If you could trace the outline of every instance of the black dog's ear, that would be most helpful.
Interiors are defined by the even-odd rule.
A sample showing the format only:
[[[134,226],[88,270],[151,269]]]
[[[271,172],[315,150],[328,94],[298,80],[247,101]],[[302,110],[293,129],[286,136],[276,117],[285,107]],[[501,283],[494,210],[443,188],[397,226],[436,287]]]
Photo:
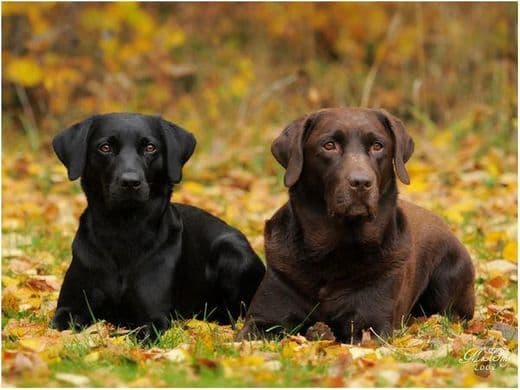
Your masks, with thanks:
[[[196,139],[192,134],[175,124],[160,118],[160,121],[166,149],[166,166],[169,180],[174,184],[179,183],[182,177],[182,167],[191,156],[193,154],[196,144]]]
[[[88,144],[88,140],[95,117],[95,115],[83,121],[78,123],[77,123],[61,132],[55,136],[52,142],[53,148],[57,156],[67,169],[69,180],[74,180],[78,178],[82,175],[86,162]]]
[[[379,109],[378,112],[384,115],[385,122],[385,126],[389,129],[393,136],[394,140],[394,164],[397,175],[404,184],[410,184],[410,179],[405,167],[405,163],[409,160],[414,150],[414,142],[410,135],[407,132],[401,120],[389,113],[383,109]]]
[[[298,119],[289,124],[273,142],[271,147],[271,151],[276,160],[286,169],[284,180],[285,186],[290,188],[297,182],[302,172],[304,159],[303,152],[303,146],[308,132],[313,126],[317,119],[318,113],[314,113]]]

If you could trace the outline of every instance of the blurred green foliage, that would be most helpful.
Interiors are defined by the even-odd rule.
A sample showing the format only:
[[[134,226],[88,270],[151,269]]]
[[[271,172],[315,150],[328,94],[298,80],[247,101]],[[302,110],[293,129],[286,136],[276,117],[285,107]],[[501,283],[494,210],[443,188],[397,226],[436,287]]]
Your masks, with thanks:
[[[505,146],[516,144],[517,70],[517,3],[116,3],[17,3],[2,4],[3,40],[3,102],[4,136],[24,130],[36,147],[42,134],[50,135],[92,113],[118,111],[158,113],[183,125],[209,142],[217,136],[227,143],[247,134],[249,141],[268,143],[275,130],[264,133],[265,128],[280,128],[291,120],[311,110],[334,105],[385,107],[421,130],[451,124],[457,133],[476,132],[498,136]]]

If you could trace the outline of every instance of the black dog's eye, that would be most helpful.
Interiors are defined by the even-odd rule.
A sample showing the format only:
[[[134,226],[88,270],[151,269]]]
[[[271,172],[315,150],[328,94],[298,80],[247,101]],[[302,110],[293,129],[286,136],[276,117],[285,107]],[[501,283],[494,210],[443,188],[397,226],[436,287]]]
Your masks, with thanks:
[[[322,145],[322,147],[326,150],[329,151],[337,150],[336,143],[332,141],[329,141]]]
[[[151,143],[150,143],[145,146],[144,151],[146,153],[155,153],[157,149],[156,146]]]
[[[98,147],[98,150],[103,153],[107,154],[112,152],[112,148],[110,144],[106,143],[104,143]]]
[[[381,142],[377,141],[376,141],[372,144],[371,149],[371,150],[376,152],[382,150],[384,146]]]

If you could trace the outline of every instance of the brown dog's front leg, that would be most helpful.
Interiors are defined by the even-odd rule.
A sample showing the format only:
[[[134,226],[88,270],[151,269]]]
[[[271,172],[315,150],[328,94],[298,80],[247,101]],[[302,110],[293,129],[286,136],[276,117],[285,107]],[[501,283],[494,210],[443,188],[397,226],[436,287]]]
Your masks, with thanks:
[[[275,272],[268,268],[266,274],[259,287],[252,301],[246,317],[246,322],[243,328],[237,336],[237,341],[267,337],[271,337],[282,332],[305,332],[306,327],[317,321],[314,317],[316,306],[306,299],[291,286],[286,283],[277,276]]]

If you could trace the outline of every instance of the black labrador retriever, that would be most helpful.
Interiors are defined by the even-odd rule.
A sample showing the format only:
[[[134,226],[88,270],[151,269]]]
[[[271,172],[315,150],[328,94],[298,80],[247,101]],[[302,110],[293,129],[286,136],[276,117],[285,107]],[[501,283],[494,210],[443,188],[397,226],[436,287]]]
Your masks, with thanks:
[[[81,177],[81,184],[87,198],[88,206],[80,218],[79,228],[72,245],[73,260],[66,273],[59,297],[57,311],[50,325],[60,330],[88,325],[95,318],[131,328],[141,327],[140,337],[154,337],[169,327],[172,318],[200,315],[224,323],[230,323],[239,316],[243,304],[248,305],[264,274],[264,266],[252,249],[244,235],[221,220],[196,207],[170,202],[173,186],[181,180],[183,166],[193,153],[196,143],[194,136],[180,127],[157,116],[123,113],[114,113],[94,116],[63,131],[53,139],[55,153],[67,168],[70,181]]]
[[[303,331],[315,322],[325,322],[342,341],[359,340],[363,330],[371,328],[379,334],[386,335],[413,315],[417,316],[448,312],[466,319],[472,318],[475,304],[474,284],[475,272],[469,253],[441,219],[430,212],[410,203],[398,200],[396,177],[407,185],[410,181],[405,165],[414,150],[414,143],[400,120],[385,111],[360,108],[331,108],[312,113],[291,123],[272,144],[273,155],[285,169],[285,184],[289,189],[289,202],[280,208],[265,225],[265,241],[267,272],[251,304],[239,339],[259,336],[278,325],[289,331],[299,329]]]

